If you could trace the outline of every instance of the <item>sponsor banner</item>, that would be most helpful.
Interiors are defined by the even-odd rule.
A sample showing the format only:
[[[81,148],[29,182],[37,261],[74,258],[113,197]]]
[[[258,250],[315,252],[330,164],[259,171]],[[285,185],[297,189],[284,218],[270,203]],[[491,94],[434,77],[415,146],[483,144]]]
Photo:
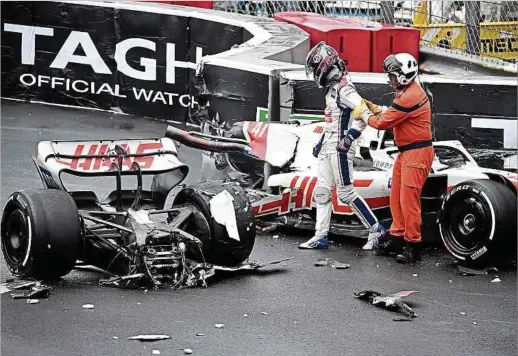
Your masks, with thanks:
[[[243,41],[243,28],[237,26],[196,18],[151,12],[136,11],[125,8],[114,8],[109,5],[97,6],[89,4],[58,2],[2,2],[2,96],[20,99],[31,99],[60,104],[91,107],[108,110],[117,107],[126,113],[185,122],[189,111],[198,106],[192,79],[196,66],[202,56],[220,53]]]
[[[506,22],[480,22],[480,53],[484,56],[509,60],[516,60],[518,56],[518,21],[510,21]],[[466,26],[461,24],[431,24],[433,25],[415,26],[421,33],[421,39],[426,42],[428,46],[435,46],[448,49],[459,49],[466,52]]]

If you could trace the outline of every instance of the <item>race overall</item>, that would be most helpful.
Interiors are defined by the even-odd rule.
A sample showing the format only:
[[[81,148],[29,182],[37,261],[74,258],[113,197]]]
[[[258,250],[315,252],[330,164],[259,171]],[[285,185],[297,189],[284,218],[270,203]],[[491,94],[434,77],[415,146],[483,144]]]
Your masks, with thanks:
[[[315,190],[314,199],[317,204],[316,236],[323,236],[328,234],[332,212],[332,188],[336,185],[337,195],[339,200],[350,207],[366,227],[372,232],[378,229],[379,225],[377,219],[364,200],[358,195],[353,186],[353,164],[356,148],[356,140],[366,126],[365,121],[352,119],[351,113],[355,106],[360,105],[362,99],[357,92],[349,77],[345,75],[336,83],[330,86],[326,94],[325,123],[325,132],[317,148],[318,156],[318,180]],[[352,143],[347,153],[337,151],[337,145],[347,132],[354,137],[351,138]]]

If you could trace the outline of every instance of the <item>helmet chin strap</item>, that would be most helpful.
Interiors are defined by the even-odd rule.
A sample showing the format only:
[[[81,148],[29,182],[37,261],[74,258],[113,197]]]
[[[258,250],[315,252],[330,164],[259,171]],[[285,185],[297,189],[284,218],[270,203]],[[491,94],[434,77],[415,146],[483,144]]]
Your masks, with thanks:
[[[387,73],[394,75],[396,78],[396,83],[395,85],[389,75],[389,77],[388,84],[393,88],[398,90],[402,89],[412,83],[412,81],[408,81],[406,84],[402,84],[399,80],[398,81],[399,75],[395,73]]]

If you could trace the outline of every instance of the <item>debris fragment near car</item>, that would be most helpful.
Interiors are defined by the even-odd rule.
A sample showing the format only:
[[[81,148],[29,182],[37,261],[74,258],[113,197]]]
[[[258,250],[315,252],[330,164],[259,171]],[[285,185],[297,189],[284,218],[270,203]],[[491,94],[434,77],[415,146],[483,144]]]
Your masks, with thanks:
[[[133,336],[126,338],[129,340],[136,340],[146,342],[158,341],[162,340],[171,339],[171,336],[167,335],[157,334],[143,334],[139,335]]]
[[[323,267],[327,267],[335,269],[347,269],[351,267],[351,265],[347,263],[343,263],[338,261],[336,261],[330,258],[326,258],[322,259],[317,259],[317,260],[314,264],[314,266]]]
[[[370,290],[364,290],[354,294],[355,297],[361,300],[368,301],[372,305],[380,307],[386,309],[404,314],[408,318],[416,318],[416,314],[407,304],[403,302],[403,298],[418,292],[413,290],[409,291],[401,291],[393,294],[385,295],[379,292]],[[401,321],[399,320],[393,320],[396,321]]]
[[[17,289],[22,290],[27,288],[26,286],[31,287],[24,291],[19,292],[11,293],[12,299],[39,299],[48,298],[51,293],[51,288],[38,282],[36,282],[33,284],[29,282],[23,286]]]
[[[487,274],[492,273],[497,273],[498,269],[494,267],[491,267],[483,269],[474,269],[459,265],[458,268],[458,274],[464,276],[489,275]]]

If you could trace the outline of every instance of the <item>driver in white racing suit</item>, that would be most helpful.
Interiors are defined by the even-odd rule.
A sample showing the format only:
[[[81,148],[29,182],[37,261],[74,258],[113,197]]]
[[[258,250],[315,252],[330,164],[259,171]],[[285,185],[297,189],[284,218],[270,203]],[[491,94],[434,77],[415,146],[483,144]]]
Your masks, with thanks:
[[[363,249],[371,250],[379,237],[385,233],[385,229],[379,222],[362,197],[358,195],[352,184],[353,164],[356,148],[356,140],[367,125],[363,120],[354,120],[353,117],[361,117],[361,104],[362,100],[350,78],[345,63],[334,49],[322,41],[310,50],[306,59],[306,72],[308,76],[312,76],[316,83],[326,91],[325,126],[325,132],[315,147],[313,153],[318,159],[318,180],[314,193],[314,199],[317,204],[315,234],[310,240],[299,245],[303,249],[328,248],[328,233],[330,226],[332,211],[332,188],[335,184],[339,200],[350,207],[369,230],[368,240]]]

